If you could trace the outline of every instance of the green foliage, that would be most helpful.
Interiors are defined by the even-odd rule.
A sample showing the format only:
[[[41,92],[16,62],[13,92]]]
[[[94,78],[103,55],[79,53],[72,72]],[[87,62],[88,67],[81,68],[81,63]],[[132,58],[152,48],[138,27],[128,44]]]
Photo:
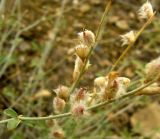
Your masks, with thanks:
[[[14,129],[19,125],[21,121],[17,118],[13,118],[15,119],[10,119],[12,120],[8,121],[7,125],[7,129],[10,130]]]
[[[16,118],[18,115],[16,112],[17,111],[15,111],[11,108],[6,109],[4,110],[4,114],[10,117]]]

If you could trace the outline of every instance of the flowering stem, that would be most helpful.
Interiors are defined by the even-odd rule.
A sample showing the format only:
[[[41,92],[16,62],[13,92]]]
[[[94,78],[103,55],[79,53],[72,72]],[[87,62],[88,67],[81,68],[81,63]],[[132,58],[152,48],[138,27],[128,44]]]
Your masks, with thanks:
[[[136,89],[129,92],[117,99],[118,98],[116,98],[102,102],[95,105],[87,108],[86,110],[88,111],[93,109],[98,108],[107,104],[115,102],[116,100],[120,100],[130,96],[133,96],[138,92],[149,86],[155,82],[156,82],[158,78],[157,78],[153,80],[152,81],[147,83],[147,84],[140,86],[142,87],[136,88]],[[30,117],[20,116],[22,115],[18,116],[19,121],[20,120],[25,121],[34,121],[45,120],[54,119],[66,117],[71,116],[71,112],[66,113],[57,115],[53,115],[42,117]],[[12,118],[8,119],[0,121],[0,124],[9,122],[10,121],[14,119],[15,118]],[[160,76],[156,76],[159,77],[160,77]]]
[[[110,71],[111,72],[114,70],[119,63],[124,57],[130,49],[134,44],[140,35],[143,31],[151,22],[152,21],[155,14],[154,12],[153,16],[151,16],[141,28],[136,34],[134,42],[128,45],[128,47],[124,50],[120,56],[116,61],[112,67]]]
[[[75,89],[79,83],[81,78],[85,71],[86,66],[89,59],[93,50],[96,45],[100,35],[101,31],[102,28],[105,20],[105,18],[109,11],[111,7],[112,0],[109,0],[108,4],[106,6],[105,10],[103,14],[99,25],[98,28],[95,38],[95,44],[94,42],[93,46],[91,46],[88,54],[83,64],[83,66],[75,82],[74,81],[71,87],[69,92],[72,93],[73,93]]]

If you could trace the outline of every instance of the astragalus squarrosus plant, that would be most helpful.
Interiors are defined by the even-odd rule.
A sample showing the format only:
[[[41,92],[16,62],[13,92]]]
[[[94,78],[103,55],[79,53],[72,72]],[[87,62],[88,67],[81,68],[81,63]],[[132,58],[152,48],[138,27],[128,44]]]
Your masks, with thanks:
[[[160,78],[160,57],[152,61],[146,66],[145,73],[146,75],[143,83],[137,88],[129,92],[126,90],[132,81],[129,78],[121,76],[116,69],[121,61],[125,56],[130,49],[134,44],[143,31],[152,21],[156,13],[153,11],[151,3],[148,0],[138,11],[138,16],[141,20],[144,19],[144,23],[141,28],[137,31],[131,31],[121,36],[122,40],[122,45],[124,46],[124,50],[121,55],[117,59],[111,68],[110,71],[103,76],[95,78],[92,89],[88,89],[82,86],[80,88],[78,85],[86,71],[90,69],[91,65],[89,60],[91,55],[99,40],[98,40],[105,21],[106,16],[109,11],[111,6],[112,0],[109,0],[103,15],[102,16],[98,29],[96,34],[92,33],[94,32],[87,29],[83,30],[82,32],[78,33],[78,43],[75,47],[75,53],[76,57],[73,72],[73,80],[72,78],[73,83],[70,87],[63,85],[58,86],[54,91],[56,95],[53,100],[53,110],[56,115],[51,115],[44,117],[27,117],[17,114],[14,110],[9,108],[4,111],[5,114],[11,117],[11,118],[0,121],[0,123],[8,123],[8,125],[12,125],[11,128],[17,127],[19,123],[29,120],[47,120],[65,117],[72,116],[76,119],[78,119],[88,115],[90,110],[103,106],[107,104],[126,97],[137,95],[139,91],[141,91],[145,88],[149,87],[152,84],[156,82],[158,86]],[[64,136],[62,130],[58,130],[54,135],[58,136]],[[63,113],[66,109],[69,110],[67,113]],[[140,93],[145,94],[146,93]]]

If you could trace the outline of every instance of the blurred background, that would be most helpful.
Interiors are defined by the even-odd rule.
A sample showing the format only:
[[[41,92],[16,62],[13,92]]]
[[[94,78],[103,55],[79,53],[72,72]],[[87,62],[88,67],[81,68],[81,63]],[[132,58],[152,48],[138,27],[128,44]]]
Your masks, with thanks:
[[[1,0],[0,3],[0,119],[6,118],[3,114],[4,109],[11,107],[20,114],[30,116],[47,116],[53,112],[52,102],[54,95],[52,90],[56,88],[61,84],[70,86],[72,82],[72,75],[75,57],[73,53],[73,49],[77,43],[77,33],[81,31],[85,28],[91,30],[96,33],[101,17],[106,5],[107,0],[21,0]],[[160,139],[160,97],[157,95],[151,97],[143,96],[122,100],[106,106],[102,108],[92,111],[92,115],[77,122],[71,118],[63,118],[58,120],[59,126],[63,129],[66,139],[146,139]],[[92,87],[94,78],[106,74],[108,70],[124,49],[121,45],[120,37],[119,36],[131,30],[137,30],[145,23],[137,18],[137,12],[140,6],[147,1],[143,0],[113,0],[113,4],[103,31],[103,35],[90,60],[92,67],[88,70],[79,86],[84,86],[90,88]],[[144,75],[144,67],[146,63],[160,55],[160,17],[159,19],[160,4],[160,0],[151,0],[152,5],[157,12],[156,16],[153,22],[142,34],[134,46],[129,52],[125,59],[119,65],[118,70],[122,76],[126,76],[132,80],[132,84],[130,89],[134,89],[141,81]],[[52,133],[54,129],[49,127],[43,122],[21,124],[16,130],[8,131],[5,125],[0,125],[0,139],[50,139],[54,138]]]

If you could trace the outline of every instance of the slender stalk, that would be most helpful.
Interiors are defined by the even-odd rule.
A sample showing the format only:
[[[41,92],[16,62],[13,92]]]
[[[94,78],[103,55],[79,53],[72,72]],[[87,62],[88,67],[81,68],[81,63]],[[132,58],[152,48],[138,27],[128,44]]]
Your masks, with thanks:
[[[136,89],[129,92],[117,99],[117,98],[105,101],[97,104],[93,106],[89,107],[86,109],[87,111],[98,108],[107,104],[109,104],[115,102],[115,101],[123,99],[127,97],[133,96],[138,92],[149,86],[155,82],[156,82],[158,78],[156,78],[156,79],[146,84],[141,86],[142,87],[136,88]],[[42,117],[29,117],[21,116],[21,114],[18,118],[23,121],[31,120],[32,121],[45,120],[54,119],[66,117],[71,116],[71,112],[67,112],[69,113],[65,113],[57,115],[53,115]],[[14,118],[11,118],[9,119],[2,120],[1,119],[0,124],[5,123],[6,123]],[[158,75],[157,77],[159,77]]]
[[[110,71],[111,72],[116,68],[119,63],[125,56],[130,49],[134,44],[138,38],[144,30],[151,22],[152,21],[155,14],[154,12],[153,16],[150,17],[140,29],[136,34],[135,39],[133,43],[129,44],[119,57],[116,61],[112,67]]]
[[[99,38],[101,31],[102,28],[105,20],[105,18],[109,11],[111,7],[112,0],[109,0],[108,4],[106,6],[105,10],[103,14],[99,25],[98,28],[95,38],[95,44],[94,42],[93,46],[91,46],[88,54],[83,64],[83,66],[80,72],[80,73],[77,78],[75,82],[74,81],[70,89],[70,93],[73,93],[75,89],[79,83],[81,78],[85,71],[86,66],[89,59],[94,48],[95,48]]]
[[[99,25],[97,31],[96,35],[95,40],[98,41],[98,38],[101,32],[101,30],[103,26],[105,19],[105,18],[109,11],[111,7],[112,1],[113,0],[109,0],[108,4],[106,6],[105,10],[103,14]]]
[[[70,116],[72,114],[69,112],[67,113],[56,115],[52,115],[44,117],[27,117],[19,116],[19,119],[22,120],[37,120],[35,121],[40,120],[44,120],[55,119],[59,118],[66,117]]]

